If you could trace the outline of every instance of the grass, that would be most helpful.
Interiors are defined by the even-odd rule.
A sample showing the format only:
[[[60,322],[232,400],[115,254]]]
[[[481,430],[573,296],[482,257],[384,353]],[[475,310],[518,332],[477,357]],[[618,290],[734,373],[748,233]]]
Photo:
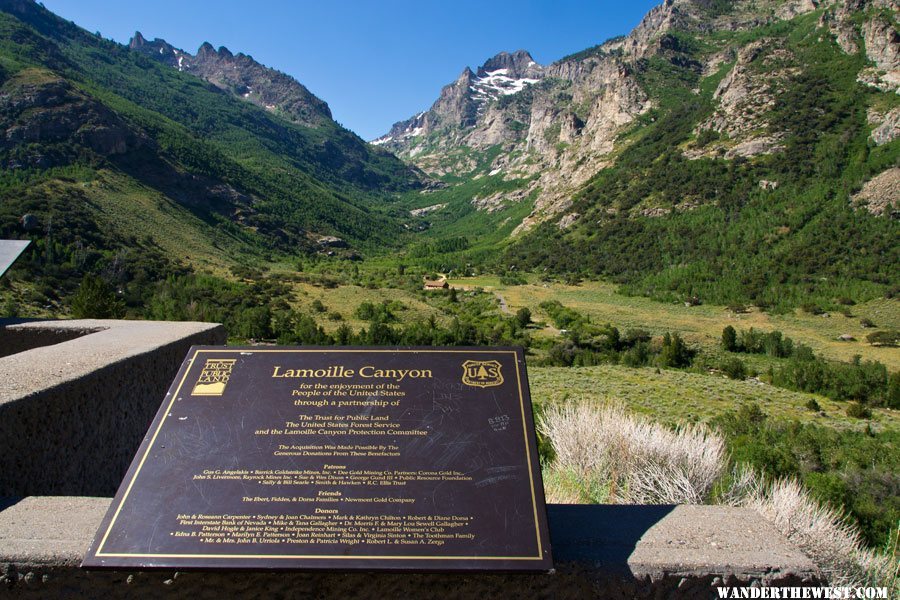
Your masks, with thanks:
[[[549,318],[538,306],[545,300],[555,300],[588,316],[596,323],[611,323],[623,331],[632,328],[643,328],[654,334],[677,330],[690,343],[712,351],[718,347],[723,327],[730,325],[738,329],[778,330],[794,340],[808,345],[817,353],[834,360],[849,361],[857,354],[864,360],[876,360],[886,365],[890,371],[900,370],[900,349],[870,346],[864,338],[874,330],[862,328],[860,318],[869,318],[881,329],[900,329],[900,301],[880,299],[849,307],[852,317],[833,312],[827,317],[806,314],[800,311],[779,315],[753,310],[747,314],[736,314],[721,306],[707,305],[686,307],[682,303],[668,304],[641,297],[620,295],[615,284],[592,281],[573,286],[556,283],[541,283],[531,276],[529,285],[515,286],[501,285],[497,276],[451,279],[450,284],[455,287],[482,287],[503,296],[511,312],[527,306],[536,319],[549,323]],[[851,334],[857,341],[844,342],[837,339],[842,334]],[[547,327],[542,335],[555,335],[555,329]]]
[[[843,429],[864,430],[868,423],[874,428],[900,430],[900,415],[895,411],[874,408],[872,421],[862,421],[846,416],[846,404],[817,395],[795,392],[751,381],[736,381],[721,377],[663,369],[658,374],[654,368],[632,368],[615,365],[603,365],[592,367],[570,368],[548,367],[529,367],[529,380],[534,402],[555,404],[569,401],[620,402],[636,413],[644,414],[663,423],[674,424],[687,421],[704,422],[751,402],[757,403],[763,411],[775,420],[792,420]],[[804,406],[811,399],[815,399],[824,414],[811,411]]]
[[[330,334],[343,323],[348,323],[355,331],[370,324],[355,317],[356,308],[364,302],[378,304],[384,301],[400,301],[406,308],[397,312],[397,317],[403,322],[426,320],[433,314],[441,324],[450,320],[441,311],[431,306],[418,297],[405,290],[392,288],[383,288],[373,289],[352,285],[345,285],[330,289],[326,289],[305,283],[293,283],[295,295],[294,307],[310,314],[316,314],[311,308],[314,301],[319,300],[325,305],[328,313],[340,313],[342,320],[332,320],[322,315],[316,315],[317,320]]]
[[[228,268],[236,263],[233,257],[243,255],[244,259],[257,253],[251,246],[234,238],[204,221],[180,205],[154,190],[114,172],[102,171],[96,180],[82,184],[89,197],[98,211],[98,221],[106,223],[123,234],[142,238],[149,234],[154,241],[168,256],[191,263],[198,270],[204,270],[220,276],[225,274]]]

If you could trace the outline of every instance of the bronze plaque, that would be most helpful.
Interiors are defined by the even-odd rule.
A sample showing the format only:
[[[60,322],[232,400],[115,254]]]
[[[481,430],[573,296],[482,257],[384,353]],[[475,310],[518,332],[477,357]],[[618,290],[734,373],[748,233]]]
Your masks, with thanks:
[[[519,348],[245,348],[192,347],[121,485],[82,565],[88,568],[190,568],[450,570],[546,570],[552,567],[540,470],[523,351]]]

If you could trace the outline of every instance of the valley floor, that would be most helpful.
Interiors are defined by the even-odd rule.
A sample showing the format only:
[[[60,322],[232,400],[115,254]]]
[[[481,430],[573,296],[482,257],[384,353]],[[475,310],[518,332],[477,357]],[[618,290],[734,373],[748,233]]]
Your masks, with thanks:
[[[840,313],[827,313],[823,315],[811,315],[798,311],[780,315],[763,312],[751,307],[747,314],[738,314],[725,307],[712,305],[686,306],[682,304],[666,304],[645,298],[620,295],[615,284],[590,280],[574,286],[557,283],[541,283],[532,278],[528,285],[507,286],[500,283],[499,277],[450,279],[451,286],[467,289],[480,287],[501,297],[512,314],[522,307],[530,308],[536,319],[549,320],[539,305],[546,300],[555,300],[588,316],[595,323],[610,323],[623,331],[632,328],[643,328],[654,334],[677,331],[690,343],[698,344],[705,349],[714,350],[719,346],[723,327],[730,325],[737,329],[778,330],[797,341],[810,346],[816,353],[833,360],[849,361],[856,355],[883,363],[892,371],[900,370],[900,349],[872,346],[864,340],[873,330],[862,327],[859,320],[866,317],[882,329],[900,329],[900,301],[880,299],[849,307],[850,317]],[[556,334],[556,329],[549,325],[540,333],[551,336]],[[854,341],[839,341],[841,335],[852,335]]]

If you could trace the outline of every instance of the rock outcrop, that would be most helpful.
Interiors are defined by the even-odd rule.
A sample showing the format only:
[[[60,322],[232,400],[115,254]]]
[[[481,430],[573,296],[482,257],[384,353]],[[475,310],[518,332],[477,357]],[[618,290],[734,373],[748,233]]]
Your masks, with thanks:
[[[872,214],[878,216],[886,214],[895,219],[900,218],[900,168],[894,167],[883,172],[865,183],[861,190],[853,196],[851,201],[854,206],[865,209]]]
[[[896,107],[885,113],[870,110],[868,116],[869,123],[873,126],[873,130],[869,138],[878,146],[886,144],[900,138],[900,107]]]
[[[867,20],[862,27],[862,33],[865,45],[866,55],[875,65],[878,87],[886,91],[895,90],[900,90],[900,34],[891,22],[879,15]]]

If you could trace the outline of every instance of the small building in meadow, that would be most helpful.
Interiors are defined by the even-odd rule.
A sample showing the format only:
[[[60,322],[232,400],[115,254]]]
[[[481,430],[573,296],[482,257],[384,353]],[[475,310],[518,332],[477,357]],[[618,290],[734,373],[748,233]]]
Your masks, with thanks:
[[[424,290],[440,290],[449,288],[449,284],[445,278],[442,278],[437,280],[433,280],[425,279],[424,284]]]

